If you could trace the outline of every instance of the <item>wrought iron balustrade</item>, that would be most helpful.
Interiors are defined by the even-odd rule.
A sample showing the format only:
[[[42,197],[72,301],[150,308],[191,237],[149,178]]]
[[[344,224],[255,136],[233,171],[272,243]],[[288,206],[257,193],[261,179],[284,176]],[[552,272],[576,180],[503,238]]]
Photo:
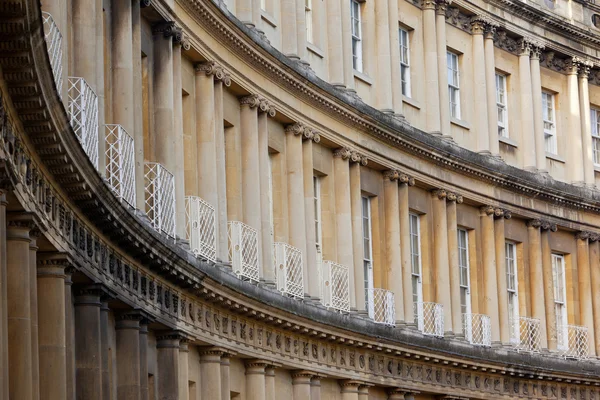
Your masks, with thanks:
[[[98,145],[99,141],[98,124],[98,98],[96,94],[83,78],[77,77],[68,77],[68,107],[70,123],[84,150],[95,167],[98,168]]]
[[[174,178],[172,174],[159,163],[151,163],[147,162],[145,165],[145,196],[146,212],[154,228],[158,231],[164,233],[175,239],[175,197]]]
[[[563,325],[556,328],[557,348],[565,358],[572,358],[580,360],[587,359],[589,356],[590,348],[589,339],[589,335],[587,327],[574,325]]]
[[[419,331],[420,331],[425,335],[440,337],[444,337],[444,312],[442,304],[431,302],[414,302],[414,314],[415,322]]]
[[[379,288],[374,288],[367,291],[367,309],[370,317],[375,322],[391,326],[395,326],[396,320],[394,297],[394,293],[391,291]]]
[[[491,346],[491,320],[489,316],[481,314],[463,314],[463,331],[467,340],[470,343],[474,345],[485,346]]]
[[[349,312],[350,308],[350,298],[349,275],[348,267],[331,261],[323,261],[321,264],[321,283],[323,286],[323,291],[322,304],[327,307],[342,312]]]
[[[520,352],[539,352],[541,348],[540,342],[541,332],[540,320],[538,319],[527,317],[520,317],[510,321],[510,340],[514,345],[516,350]]]
[[[117,124],[109,124],[105,125],[106,132],[105,136],[106,150],[106,178],[111,188],[119,198],[125,201],[131,206],[135,208],[135,171],[134,140],[122,126]]]
[[[204,200],[195,196],[188,196],[185,198],[186,208],[186,237],[189,241],[192,252],[196,255],[207,259],[214,262],[216,261],[216,221],[215,208]]]
[[[245,279],[259,283],[259,243],[257,230],[239,221],[228,221],[229,250],[229,255],[233,271],[240,279]]]
[[[50,60],[51,67],[57,89],[60,97],[62,94],[62,85],[63,81],[62,72],[62,59],[63,55],[62,42],[62,35],[51,14],[46,12],[42,12],[43,19],[44,35]]]
[[[303,268],[303,261],[300,249],[281,242],[276,242],[274,245],[274,260],[276,273],[277,289],[283,294],[302,299],[304,295]]]

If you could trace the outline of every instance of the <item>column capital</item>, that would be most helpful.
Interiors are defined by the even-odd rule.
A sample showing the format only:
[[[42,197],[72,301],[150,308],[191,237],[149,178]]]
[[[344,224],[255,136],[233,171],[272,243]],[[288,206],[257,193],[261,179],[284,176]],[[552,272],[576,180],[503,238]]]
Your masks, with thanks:
[[[342,147],[335,149],[333,152],[333,157],[336,158],[340,158],[343,160],[349,160],[352,152],[350,148],[346,147]]]
[[[436,0],[424,0],[423,3],[423,9],[426,10],[435,10],[436,4]]]
[[[503,219],[501,218],[507,219],[511,219],[512,215],[512,212],[509,210],[496,207],[494,210],[494,217],[497,219]]]
[[[320,138],[320,133],[313,129],[309,127],[305,127],[303,134],[303,138],[307,140],[311,140],[316,143],[319,143],[321,139]]]
[[[340,385],[341,391],[343,393],[358,393],[358,390],[359,386],[363,384],[363,382],[355,380],[338,380],[338,384]]]
[[[593,63],[588,60],[584,60],[580,66],[579,71],[579,78],[587,80],[593,67]]]
[[[276,111],[275,107],[270,101],[266,99],[261,97],[259,101],[258,111],[264,113],[266,113],[268,117],[275,117],[276,113]]]
[[[398,181],[399,183],[406,184],[409,186],[414,186],[415,184],[415,178],[399,171],[394,169],[392,170],[388,170],[384,171],[383,175],[385,180],[389,179],[391,181]]]
[[[164,38],[169,38],[173,37],[177,35],[182,35],[180,28],[177,28],[174,21],[161,21],[153,25],[151,30],[153,35],[163,35]]]
[[[531,38],[523,37],[517,41],[517,47],[518,45],[517,51],[518,55],[525,55],[530,56],[534,58],[539,58],[541,52],[545,47],[540,43]]]
[[[266,373],[266,368],[273,364],[271,362],[266,360],[260,359],[256,359],[252,360],[247,360],[245,363],[246,370],[245,374],[250,375],[254,374],[263,375]]]
[[[479,15],[477,15],[472,17],[470,21],[471,29],[471,33],[474,35],[483,35],[485,32],[486,25],[490,22],[489,18],[485,16]]]
[[[452,0],[435,0],[436,14],[439,15],[446,15],[446,11],[448,7],[452,4]]]
[[[239,98],[240,104],[242,105],[246,105],[250,108],[255,108],[259,107],[260,103],[260,98],[258,95],[254,94],[250,94],[250,95],[243,96]]]
[[[50,253],[42,252],[38,252],[36,257],[37,265],[37,277],[53,277],[66,279],[67,274],[66,270],[72,266],[72,262],[66,253],[60,253],[56,252]]]
[[[572,57],[565,60],[565,62],[564,69],[568,76],[569,75],[578,75],[581,66],[584,60],[579,57]]]
[[[463,196],[457,193],[453,192],[446,191],[446,198],[448,202],[455,202],[458,204],[462,204],[464,199],[463,200]]]
[[[444,189],[433,189],[431,192],[431,193],[433,197],[437,197],[439,200],[443,200],[447,198],[447,191]]]
[[[305,370],[298,370],[296,371],[292,371],[291,375],[293,384],[295,385],[298,384],[310,384],[312,378],[315,374],[315,373]]]
[[[37,224],[34,218],[34,214],[26,212],[20,212],[14,213],[10,212],[6,214],[7,220],[7,239],[12,240],[17,240],[30,241],[30,231],[36,228]]]
[[[600,234],[589,231],[577,231],[579,232],[575,232],[575,235],[576,239],[584,241],[589,240],[590,242],[597,241],[600,239]]]
[[[173,36],[173,46],[180,46],[184,50],[190,50],[191,46],[190,41],[189,43],[189,38],[183,35],[183,33],[182,28],[176,26],[175,31],[175,32]]]
[[[229,355],[229,350],[220,347],[210,346],[203,346],[198,348],[198,353],[200,357],[200,362],[221,362],[221,358],[225,355]]]
[[[179,349],[180,345],[180,341],[190,339],[187,335],[180,331],[172,330],[167,330],[163,331],[156,331],[157,348],[174,348]]]
[[[552,232],[556,232],[557,230],[557,226],[555,223],[551,223],[550,221],[539,219],[531,219],[533,220],[528,220],[526,223],[528,228],[529,227],[538,228],[542,230],[548,230]]]
[[[483,216],[491,216],[495,215],[495,207],[490,205],[486,205],[479,208],[482,215]]]
[[[208,76],[213,76],[215,81],[221,81],[225,86],[229,87],[231,84],[231,78],[228,72],[220,65],[214,61],[205,61],[195,65],[195,70],[197,74],[205,73]]]
[[[356,151],[351,151],[350,160],[350,161],[355,163],[359,163],[363,166],[366,166],[368,163],[368,158],[365,156]]]

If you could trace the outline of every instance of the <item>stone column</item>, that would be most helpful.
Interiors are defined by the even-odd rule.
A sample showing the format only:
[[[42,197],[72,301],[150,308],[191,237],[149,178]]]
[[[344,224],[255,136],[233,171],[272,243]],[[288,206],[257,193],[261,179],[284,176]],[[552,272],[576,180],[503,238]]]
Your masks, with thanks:
[[[112,36],[111,44],[112,78],[112,109],[113,123],[122,125],[127,132],[134,135],[134,95],[135,91],[134,87],[133,70],[133,27],[132,10],[133,4],[140,1],[131,1],[111,0],[111,24],[110,24]],[[104,138],[104,127],[100,127],[101,138]],[[142,57],[139,53],[135,57]]]
[[[109,366],[112,360],[109,360],[109,318],[110,308],[108,304],[109,298],[105,292],[100,299],[101,303],[100,312],[100,319],[101,355],[102,394],[102,400],[111,400],[111,392],[113,388],[111,386],[111,379],[113,378],[111,375]]]
[[[271,365],[266,368],[265,373],[265,400],[277,400],[275,385],[275,366]]]
[[[29,234],[31,242],[29,248],[29,268],[30,290],[31,318],[31,337],[32,357],[33,399],[40,399],[40,375],[39,352],[39,330],[38,313],[37,260],[37,240],[42,233],[37,229],[32,229]],[[64,300],[63,302],[63,310],[64,308]]]
[[[579,89],[579,103],[581,122],[582,152],[584,181],[587,186],[595,186],[595,177],[593,157],[593,147],[591,134],[590,107],[589,94],[588,79],[591,68],[590,62],[582,62],[579,66],[579,73],[578,77]]]
[[[444,309],[444,329],[449,332],[453,332],[453,318],[450,273],[450,269],[448,260],[449,254],[448,227],[446,199],[447,201],[447,192],[441,188],[432,192],[433,227],[434,245],[435,243],[434,254],[435,297],[435,301],[443,305]]]
[[[600,239],[600,235],[596,234],[590,235],[589,251],[590,267],[592,298],[593,313],[594,333],[595,353],[600,355],[600,296],[597,295],[600,293],[600,243],[598,240]]]
[[[359,386],[358,391],[358,400],[369,400],[369,387],[373,385],[367,385],[363,384]]]
[[[254,0],[237,0],[235,4],[235,13],[239,20],[247,26],[251,28],[254,28],[258,26],[260,22],[260,6],[258,1]]]
[[[142,97],[143,99],[142,78],[142,61],[141,14],[141,8],[146,6],[149,3],[139,0],[132,1],[132,65],[133,71],[132,76],[133,82],[134,104],[134,127],[131,133],[134,140],[135,166],[135,175],[136,209],[144,211],[145,207],[144,176],[144,116]]]
[[[400,174],[399,179],[398,195],[400,220],[400,238],[406,238],[400,241],[402,268],[402,293],[404,309],[404,321],[410,324],[414,323],[414,313],[412,281],[412,260],[410,242],[410,219],[409,196],[409,187],[414,186],[415,182],[414,178],[404,174]],[[399,292],[395,292],[395,296],[400,296]]]
[[[65,269],[69,264],[65,256],[56,253],[41,256],[37,262],[35,274],[38,282],[37,289],[39,313],[39,371],[41,371],[39,385],[39,393],[41,398],[51,400],[61,400],[67,398],[67,382],[72,379],[70,372],[67,368],[66,339],[67,340],[65,294]]]
[[[117,398],[136,400],[140,398],[140,322],[143,316],[139,313],[129,311],[116,315],[116,340],[117,378]]]
[[[576,233],[577,249],[577,264],[578,280],[579,302],[579,308],[580,324],[588,329],[589,347],[589,354],[595,356],[596,352],[593,311],[593,296],[591,279],[589,239],[592,234],[585,231]]]
[[[437,51],[438,82],[439,90],[438,88],[441,132],[445,135],[451,135],[450,120],[449,95],[448,96],[447,59],[446,22],[445,19],[446,10],[451,1],[449,0],[435,0],[436,4],[436,22],[435,26]]]
[[[98,53],[96,47],[98,43],[96,39],[96,26],[98,19],[98,9],[95,3],[91,3],[86,0],[75,0],[71,2],[71,8],[70,12],[71,18],[71,53],[73,56],[70,61],[73,63],[73,69],[68,71],[68,75],[79,77],[83,77],[95,92],[97,89],[97,71]],[[68,36],[67,30],[62,31],[65,43]],[[67,71],[63,69],[63,74],[67,75]],[[66,51],[63,57],[67,57]],[[63,47],[67,49],[66,43]]]
[[[336,231],[337,241],[337,262],[349,268],[350,292],[350,303],[355,305],[354,290],[354,272],[353,249],[353,236],[352,223],[349,160],[352,152],[347,148],[339,148],[333,152],[334,160],[334,186],[335,208]]]
[[[157,395],[160,400],[179,400],[179,350],[181,335],[177,332],[162,332],[157,335],[157,360],[158,372]]]
[[[354,78],[354,73],[352,51],[351,24],[351,12],[350,8],[351,4],[350,1],[341,0],[341,25],[342,31],[341,42],[343,50],[343,69],[344,83],[347,89],[353,92],[355,87]],[[332,40],[331,36],[328,40]],[[336,2],[334,1],[329,3]]]
[[[308,294],[314,300],[319,301],[320,293],[320,284],[318,270],[316,244],[315,222],[316,214],[314,199],[314,188],[313,181],[314,177],[313,154],[313,142],[320,143],[320,134],[309,128],[305,128],[303,146],[302,150],[303,164],[304,198],[306,242],[307,247],[306,258],[304,261],[305,268],[308,272],[308,282],[305,282],[308,288]]]
[[[6,229],[0,229],[0,399],[5,400],[9,400],[9,376],[8,343],[8,306],[7,269],[7,245],[6,241],[7,233]],[[8,203],[6,197],[7,191],[3,185],[0,191],[0,226],[5,227],[7,223],[6,218],[6,206]]]
[[[331,1],[327,3],[327,35],[328,51],[329,81],[333,86],[340,87],[345,87],[344,76],[344,70],[345,66],[342,34],[342,14],[341,1]]]
[[[544,300],[544,287],[546,284],[547,275],[542,266],[542,255],[541,236],[540,229],[542,224],[540,220],[531,220],[527,222],[528,238],[529,262],[530,278],[531,312],[531,316],[540,320],[540,335],[542,348],[548,348],[548,344],[546,336],[546,320]],[[549,306],[553,307],[552,301]]]
[[[579,62],[579,58],[573,58],[566,63],[567,83],[567,110],[569,118],[568,131],[576,133],[581,131],[581,114],[579,106],[579,93],[578,84]],[[580,185],[584,183],[584,161],[582,155],[583,144],[582,141],[582,134],[569,135],[567,142],[568,154],[570,162],[567,166],[567,172],[570,182]]]
[[[484,46],[484,35],[486,19],[477,16],[471,19],[473,72],[474,93],[482,94],[486,92],[486,96],[478,96],[478,100],[474,102],[474,128],[477,135],[477,150],[482,153],[491,154],[490,147],[490,143],[488,109],[488,104],[486,72],[486,61]]]
[[[188,344],[186,340],[180,340],[179,355],[179,400],[189,400],[190,396],[189,389],[189,364],[188,357],[189,349]],[[221,400],[218,397],[217,400]]]
[[[10,395],[9,399],[33,399],[33,391],[31,313],[31,287],[29,257],[30,238],[29,233],[33,226],[33,222],[28,215],[21,214],[8,216],[7,237],[7,273],[6,278],[7,284],[8,312],[7,316],[8,330],[8,363],[10,378],[8,383]]]
[[[65,296],[65,325],[66,361],[66,389],[67,391],[66,400],[75,400],[76,369],[75,352],[75,336],[74,313],[74,309],[72,287],[72,276],[75,270],[72,266],[68,266],[65,270],[65,284],[64,288]]]
[[[313,374],[312,372],[302,370],[300,371],[295,371],[291,373],[292,378],[293,390],[293,400],[311,400],[311,389],[310,385]]]
[[[286,159],[287,173],[288,203],[289,235],[290,244],[301,251],[304,264],[303,269],[303,277],[305,296],[307,296],[307,285],[309,278],[308,273],[306,251],[307,253],[306,234],[305,201],[303,169],[302,139],[305,128],[302,124],[296,123],[285,128]]]
[[[401,389],[397,388],[392,388],[387,391],[388,395],[387,399],[390,400],[405,400],[405,391]]]
[[[394,298],[396,314],[396,321],[401,321],[404,319],[399,317],[398,311],[404,311],[404,303],[405,299],[403,295],[405,289],[403,283],[404,276],[402,266],[402,244],[408,240],[401,240],[399,198],[398,181],[401,175],[399,171],[395,170],[384,171],[383,178],[383,189],[385,212],[385,251],[386,257],[385,264],[387,271],[389,288],[388,289],[394,293]],[[410,291],[412,293],[412,287]]]
[[[358,393],[359,393],[358,389],[362,382],[353,380],[342,380],[338,382],[341,388],[341,395],[342,393],[341,400],[359,400]]]
[[[494,225],[495,208],[492,206],[483,206],[480,211],[480,221],[482,233],[481,238],[483,272],[484,291],[483,302],[484,313],[490,317],[491,325],[491,340],[496,343],[500,343],[500,326],[498,296],[497,267]],[[506,320],[501,323],[506,324]]]
[[[451,314],[451,317],[453,325],[446,325],[445,319],[445,330],[454,332],[455,335],[462,335],[462,315],[460,293],[460,272],[458,266],[459,259],[458,250],[457,211],[457,204],[463,203],[463,196],[450,192],[446,192],[447,232],[447,264],[442,259],[442,268],[447,268],[449,277],[450,298],[449,308],[444,304],[444,315]],[[438,196],[443,194],[439,192]],[[443,251],[441,256],[443,258]]]
[[[101,305],[100,298],[103,293],[99,285],[90,285],[76,289],[75,308],[75,344],[76,366],[76,399],[103,400],[101,338],[101,326],[100,309]]]
[[[353,242],[352,253],[354,263],[353,268],[354,276],[350,278],[351,306],[357,310],[361,311],[365,311],[364,268],[363,264],[364,256],[364,251],[362,209],[362,197],[360,173],[361,165],[367,165],[367,158],[358,154],[357,152],[352,152],[349,167],[350,189],[351,216],[352,220],[352,234]]]
[[[139,340],[139,344],[140,352],[139,350],[140,392],[140,400],[149,400],[148,385],[148,365],[147,361],[148,341],[148,326],[149,320],[145,318],[140,321]]]
[[[173,128],[174,130],[172,134],[174,143],[174,168],[172,171],[174,176],[175,192],[175,199],[176,203],[175,210],[176,231],[179,238],[186,239],[186,218],[185,195],[185,175],[184,152],[183,117],[182,92],[182,50],[190,50],[190,45],[186,38],[184,38],[179,28],[173,38]]]
[[[223,114],[223,88],[231,85],[231,80],[229,74],[223,70],[223,74],[215,74],[215,86],[214,90],[215,98],[216,156],[217,180],[217,188],[219,203],[217,223],[218,221],[218,227],[217,231],[218,237],[218,251],[217,258],[223,261],[228,260],[227,206],[227,179],[225,149],[225,140]]]
[[[425,100],[426,130],[431,133],[441,133],[442,129],[440,123],[440,106],[438,74],[438,61],[436,41],[436,23],[435,16],[436,0],[425,0],[423,3],[423,39],[425,66]],[[448,88],[444,88],[444,92],[447,92]],[[446,76],[443,81],[447,83]],[[446,109],[449,104],[445,104]]]
[[[547,172],[546,157],[545,142],[543,122],[542,97],[540,62],[540,56],[543,46],[537,44],[529,46],[531,50],[530,65],[530,75],[532,92],[533,128],[536,168],[542,172]],[[523,136],[525,140],[529,140],[529,135],[524,130]],[[529,121],[522,122],[522,128],[524,123],[530,128]],[[524,84],[522,79],[527,78],[519,78],[520,85]],[[522,109],[521,113],[526,109]]]
[[[260,103],[260,98],[256,95],[250,95],[240,99],[241,107],[240,133],[241,135],[242,185],[242,194],[243,222],[257,230],[259,238],[262,232],[261,205],[261,196],[260,191],[261,189],[259,161],[259,151],[258,116],[257,109]],[[262,263],[261,250],[259,250],[259,264],[262,270]]]
[[[198,349],[200,357],[200,365],[201,399],[221,399],[223,395],[221,391],[222,389],[222,384],[221,380],[222,376],[222,370],[221,357],[225,352],[222,348],[210,347],[204,348],[202,347]],[[229,392],[225,394],[228,396]],[[229,368],[227,365],[227,371]]]
[[[506,254],[505,219],[511,219],[511,211],[496,208],[495,211],[494,230],[495,242],[496,268],[496,277],[498,296],[498,309],[500,324],[499,323],[500,333],[500,341],[503,343],[509,343],[510,341],[508,301],[507,286],[506,263]]]
[[[87,22],[92,22],[95,32],[95,47],[94,45],[95,55],[93,61],[95,68],[95,81],[91,86],[98,97],[98,128],[99,138],[103,137],[103,132],[105,124],[105,118],[107,113],[105,109],[106,105],[105,90],[105,26],[104,3],[101,1],[92,2],[86,1],[86,7],[95,7],[95,20]],[[104,140],[98,140],[98,171],[101,177],[106,177],[106,158],[100,155],[106,154],[106,146]],[[74,58],[83,56],[76,52]],[[72,32],[72,39],[76,34]],[[85,47],[91,43],[84,43]]]
[[[246,362],[246,369],[245,373],[246,377],[246,400],[266,400],[265,374],[265,368],[270,364],[266,361],[262,360],[252,360]]]
[[[522,39],[519,42],[519,47],[518,51],[519,57],[519,81],[520,103],[522,142],[523,165],[525,169],[536,169],[536,153],[535,138],[532,92],[532,77],[530,63],[530,57],[532,45],[529,41]]]
[[[152,80],[154,113],[153,118],[154,123],[153,127],[156,161],[162,164],[170,173],[175,174],[177,162],[175,152],[175,143],[178,137],[175,133],[174,114],[174,81],[172,36],[177,35],[177,30],[173,22],[162,22],[153,26],[152,30],[153,36],[153,75]]]
[[[488,129],[490,151],[493,156],[499,156],[498,126],[497,121],[496,88],[496,74],[495,67],[494,44],[494,37],[497,25],[488,20],[484,27],[484,46],[485,68],[485,76],[486,86]]]
[[[550,232],[556,232],[557,228],[555,224],[551,224],[546,221],[542,221],[541,231],[540,236],[543,277],[543,298],[541,294],[537,297],[539,301],[544,303],[545,311],[544,318],[540,320],[542,328],[541,335],[542,348],[556,349],[557,344],[555,311],[552,268],[552,261],[551,257],[552,251],[549,240]],[[533,275],[529,278],[533,280]]]
[[[221,400],[231,400],[230,393],[230,360],[231,354],[225,353],[221,356],[220,368],[221,374],[220,378],[221,382]]]
[[[323,378],[319,375],[316,375],[312,377],[311,382],[311,400],[321,400],[321,378]]]
[[[265,99],[261,99],[258,116],[258,136],[259,140],[258,147],[260,183],[260,209],[262,229],[261,240],[263,260],[263,279],[271,285],[275,285],[275,269],[273,257],[273,231],[274,229],[272,217],[273,212],[272,207],[273,202],[270,198],[270,184],[271,166],[269,152],[269,140],[268,117],[273,117],[277,114],[271,103]],[[302,241],[304,244],[303,255],[306,261],[306,239],[305,235]],[[302,197],[299,201],[304,201]],[[302,157],[301,152],[298,156]],[[301,189],[303,184],[300,182]]]
[[[399,46],[399,35],[398,26],[399,16],[398,5],[395,0],[387,0],[388,2],[389,37],[391,65],[391,78],[396,82],[391,85],[393,110],[397,116],[403,118],[403,101],[402,88],[399,81],[401,76],[400,51]]]
[[[281,0],[281,52],[288,57],[296,60],[300,59],[299,54],[297,20],[297,11],[296,0]]]
[[[375,2],[375,23],[377,64],[377,80],[375,86],[377,103],[377,108],[384,113],[394,113],[392,93],[392,87],[400,84],[390,84],[392,81],[392,72],[390,40],[390,13],[387,0]],[[397,19],[395,24],[396,36],[398,36]],[[400,79],[400,73],[396,78]],[[398,7],[396,3],[396,14]],[[399,56],[398,58],[398,67],[399,65]]]

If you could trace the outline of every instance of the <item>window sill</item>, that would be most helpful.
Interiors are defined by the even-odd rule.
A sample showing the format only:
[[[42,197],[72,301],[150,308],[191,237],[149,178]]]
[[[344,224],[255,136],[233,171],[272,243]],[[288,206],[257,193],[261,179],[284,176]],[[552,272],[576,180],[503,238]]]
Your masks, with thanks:
[[[264,10],[261,10],[261,15],[262,19],[266,21],[267,23],[273,27],[277,27],[277,21],[273,15]]]
[[[518,143],[514,140],[509,138],[509,137],[498,136],[498,138],[499,142],[509,145],[516,148],[517,146],[518,148]]]
[[[321,58],[324,58],[324,53],[319,47],[312,43],[308,42],[307,43],[307,48],[308,50],[316,55]]]
[[[450,121],[452,125],[453,124],[468,130],[470,130],[470,126],[468,122],[452,117]]]
[[[553,159],[551,160],[557,161],[563,163],[567,162],[566,161],[565,159],[561,157],[557,154],[553,154],[548,152],[546,152],[546,158]]]
[[[355,69],[353,71],[354,77],[370,85],[373,85],[373,79],[367,75]]]
[[[420,103],[414,99],[403,95],[402,101],[417,109],[421,109]]]

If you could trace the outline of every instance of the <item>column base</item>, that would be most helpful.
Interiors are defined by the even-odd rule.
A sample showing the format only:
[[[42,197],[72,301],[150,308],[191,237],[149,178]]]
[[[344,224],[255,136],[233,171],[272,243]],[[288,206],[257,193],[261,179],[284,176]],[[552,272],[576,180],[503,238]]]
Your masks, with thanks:
[[[393,109],[389,108],[384,108],[386,109],[380,109],[379,111],[387,115],[393,116],[395,113]]]
[[[394,113],[393,117],[397,120],[404,123],[407,123],[406,119],[404,115],[405,114],[398,113]]]
[[[354,98],[358,100],[360,100],[360,98],[355,89],[347,88],[345,88],[345,92]]]
[[[346,85],[343,83],[331,83],[332,86],[336,89],[340,90],[344,90],[346,89]]]
[[[481,150],[476,152],[478,153],[478,154],[491,156],[493,154],[488,150]]]

